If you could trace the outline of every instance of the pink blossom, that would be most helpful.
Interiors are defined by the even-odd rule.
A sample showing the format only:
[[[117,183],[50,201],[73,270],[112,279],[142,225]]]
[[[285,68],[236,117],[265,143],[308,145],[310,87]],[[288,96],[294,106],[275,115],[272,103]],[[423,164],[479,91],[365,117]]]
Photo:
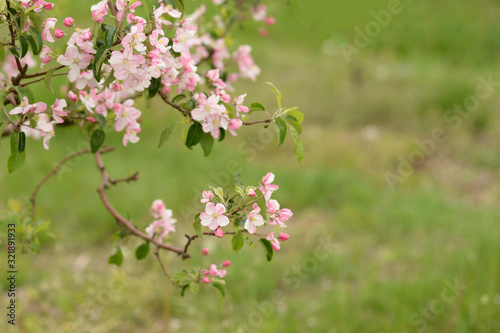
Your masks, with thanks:
[[[128,142],[132,143],[136,143],[139,141],[139,137],[137,135],[141,130],[139,123],[135,123],[132,125],[127,127],[122,142],[124,146],[127,146]]]
[[[151,33],[149,37],[151,45],[156,48],[162,53],[166,53],[170,48],[170,46],[168,46],[169,40],[168,38],[163,36],[161,38],[160,35],[163,35],[163,31],[160,29],[156,29]]]
[[[54,130],[54,126],[52,125],[56,122],[50,120],[50,119],[48,115],[44,113],[43,113],[39,116],[36,127],[39,131],[40,129],[41,134],[44,138],[43,139],[43,143],[44,149],[49,150],[49,146],[48,146],[51,138],[55,135]]]
[[[266,238],[266,239],[270,241],[273,249],[275,250],[273,251],[279,251],[280,249],[280,243],[278,239],[274,237],[274,232],[270,232]]]
[[[249,197],[253,197],[257,194],[256,193],[254,189],[249,189],[248,191],[248,195]]]
[[[253,209],[247,216],[244,227],[249,233],[253,234],[256,232],[256,228],[257,226],[261,226],[264,224],[264,220],[262,216],[262,215],[259,214],[261,210],[259,206],[255,203],[254,202]]]
[[[118,83],[113,83],[112,87],[113,91],[117,92],[122,90],[122,86]]]
[[[68,95],[68,99],[73,102],[77,102],[78,101],[78,97],[73,91],[69,91]]]
[[[165,206],[161,200],[155,200],[152,206],[150,211],[154,218],[158,219],[154,221],[146,228],[146,232],[149,237],[153,237],[160,241],[171,232],[175,232],[175,224],[177,220],[173,218],[173,214],[171,210],[165,208]]]
[[[224,128],[227,131],[228,127],[230,121],[229,119],[226,115],[222,115],[218,113],[211,113],[205,118],[205,122],[203,122],[202,126],[202,130],[206,133],[211,133],[211,134],[214,138],[218,138],[220,135],[220,128]]]
[[[204,271],[209,273],[207,274],[213,277],[217,276],[223,278],[226,274],[226,270],[217,270],[217,266],[214,264],[212,264],[211,263],[209,271],[206,270]]]
[[[20,105],[12,109],[12,110],[8,113],[12,115],[17,114],[35,113],[36,114],[43,113],[47,109],[47,105],[46,104],[42,102],[38,102],[33,104],[29,104],[27,97],[23,97],[23,99],[20,104]]]
[[[102,1],[95,5],[91,6],[92,16],[94,20],[98,23],[100,23],[104,21],[104,16],[108,14],[109,8],[108,4],[108,0],[102,0]]]
[[[278,218],[281,222],[284,222],[291,218],[293,216],[293,212],[289,209],[285,208],[286,209],[281,209],[279,213]]]
[[[251,12],[254,20],[257,21],[264,21],[266,18],[267,9],[265,5],[261,4],[258,5],[258,6],[251,8]]]
[[[203,226],[207,226],[212,230],[216,230],[219,226],[223,227],[229,224],[229,218],[224,214],[226,210],[225,206],[219,203],[216,205],[212,202],[208,202],[206,206],[205,211],[200,214],[201,223]]]
[[[209,254],[209,250],[207,248],[203,248],[202,251],[202,255],[207,256]]]
[[[157,219],[161,218],[164,213],[164,211],[166,208],[165,204],[164,203],[161,199],[156,199],[152,204],[152,205],[150,209],[150,213],[153,217],[153,218]]]
[[[121,42],[121,45],[125,48],[135,49],[138,52],[142,52],[147,50],[146,46],[143,43],[147,38],[144,32],[144,28],[143,24],[139,23],[132,26],[129,33],[125,36]]]
[[[224,234],[221,228],[217,228],[219,229],[216,229],[215,234],[216,237],[221,238],[222,238]]]
[[[268,209],[269,217],[270,218],[269,225],[278,225],[283,228],[287,226],[283,223],[287,220],[291,217],[291,216],[285,219],[280,218],[280,215],[281,211],[279,210],[280,206],[278,202],[273,199],[266,201],[266,205]],[[288,209],[283,209],[282,211],[286,212],[287,211],[292,212]]]
[[[285,241],[289,239],[291,237],[288,234],[284,233],[280,233],[278,237],[281,241]]]
[[[265,22],[268,25],[274,25],[276,22],[275,18],[273,17],[266,17]]]
[[[261,185],[259,189],[264,195],[267,202],[269,200],[271,196],[273,191],[278,190],[279,186],[271,183],[273,182],[275,177],[273,173],[269,172],[263,177],[263,179]]]
[[[63,20],[63,24],[67,27],[72,27],[74,24],[74,19],[72,17],[68,17]]]
[[[203,121],[212,113],[224,113],[226,110],[224,106],[219,104],[219,96],[215,95],[211,95],[208,99],[205,94],[201,93],[198,99],[198,106],[193,110],[192,110],[191,114],[194,120]]]
[[[203,277],[202,279],[202,283],[209,284],[211,282],[210,278],[206,277]]]
[[[215,67],[221,70],[224,70],[224,63],[223,61],[230,58],[227,47],[226,42],[224,38],[219,38],[214,42],[213,47],[213,63]]]
[[[229,267],[231,264],[231,262],[229,261],[225,261],[221,264],[225,267]]]
[[[80,73],[78,78],[76,79],[75,86],[78,89],[83,89],[87,86],[91,88],[95,88],[98,84],[98,83],[95,78],[92,70],[88,70]]]
[[[54,42],[54,39],[50,32],[50,29],[54,29],[57,19],[53,18],[47,18],[45,22],[44,28],[42,32],[42,34],[43,40],[51,42]]]
[[[95,123],[97,121],[94,117],[90,116],[87,118],[87,121],[90,123]]]
[[[70,45],[66,50],[65,54],[61,55],[57,58],[57,62],[64,66],[68,66],[69,68],[68,78],[70,82],[76,81],[80,76],[80,70],[85,69],[89,64],[93,57],[92,55],[84,52],[80,52],[78,48],[74,45]]]
[[[214,195],[212,191],[203,191],[202,193],[203,199],[200,200],[201,203],[205,204],[209,202],[214,196]]]
[[[223,4],[226,0],[212,0],[213,3],[217,5],[219,5]]]
[[[268,35],[268,33],[266,29],[262,28],[260,29],[259,30],[259,34],[263,37],[267,37]]]
[[[231,120],[229,125],[228,128],[230,132],[233,136],[237,136],[237,133],[234,131],[241,127],[243,123],[241,119],[235,118]]]
[[[40,54],[41,62],[42,62],[40,66],[42,68],[51,61],[52,57],[48,54],[51,53],[52,53],[52,51],[48,46],[44,46]]]
[[[62,123],[65,121],[60,117],[64,116],[68,115],[67,111],[63,111],[65,110],[63,109],[67,107],[67,103],[66,100],[62,99],[56,99],[54,103],[51,107],[53,112],[52,116],[56,122],[57,123]]]
[[[125,128],[135,124],[138,118],[140,117],[141,113],[140,111],[132,106],[135,100],[129,99],[122,104],[118,103],[113,104],[113,109],[116,116],[115,129],[117,132],[121,131]]]
[[[241,77],[245,78],[249,78],[254,82],[256,78],[260,73],[260,68],[255,64],[253,59],[250,53],[252,48],[248,45],[241,45],[237,51],[233,53],[233,58],[238,64],[239,69]]]
[[[175,52],[181,53],[185,57],[190,58],[189,48],[191,45],[191,43],[195,37],[196,29],[191,29],[183,28],[179,27],[176,32],[176,36],[173,40],[173,45],[172,47]]]
[[[243,105],[242,105],[247,94],[246,93],[241,95],[240,95],[234,99],[236,104],[236,109],[238,117],[239,115],[240,112],[247,113],[249,112],[249,108]]]
[[[63,37],[65,35],[64,31],[63,31],[59,29],[55,29],[54,32],[55,37],[59,39]]]
[[[145,62],[145,58],[141,55],[134,55],[131,49],[126,49],[122,52],[118,51],[113,51],[111,57],[109,61],[114,70],[114,76],[119,80],[124,80],[129,78],[130,76],[138,71],[138,67]]]

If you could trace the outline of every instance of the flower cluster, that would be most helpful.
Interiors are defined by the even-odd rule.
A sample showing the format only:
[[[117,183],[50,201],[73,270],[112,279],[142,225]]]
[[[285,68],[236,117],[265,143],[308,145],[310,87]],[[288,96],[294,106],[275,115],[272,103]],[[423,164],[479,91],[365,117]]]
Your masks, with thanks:
[[[155,220],[148,226],[145,230],[148,236],[156,240],[161,242],[163,238],[171,232],[175,232],[175,224],[177,220],[173,218],[173,214],[171,210],[167,209],[163,201],[158,199],[154,201],[150,209],[150,213]]]
[[[271,199],[272,193],[279,188],[278,185],[272,184],[274,180],[274,174],[269,171],[263,178],[259,185],[255,187],[250,186],[245,188],[241,185],[236,185],[236,190],[237,194],[232,197],[224,196],[221,188],[214,189],[211,191],[203,191],[202,196],[201,203],[206,204],[205,209],[199,216],[201,225],[207,227],[211,230],[215,231],[214,235],[221,238],[224,234],[222,228],[227,226],[233,221],[232,226],[238,230],[242,227],[244,231],[252,235],[257,233],[257,227],[268,226],[278,226],[282,228],[286,227],[285,222],[289,220],[293,215],[292,211],[286,208],[280,209],[280,205],[277,200]],[[288,239],[288,235],[283,233],[279,234],[278,238],[274,237],[274,232],[270,232],[267,237],[276,252],[280,249],[280,245],[279,240],[283,241]],[[256,190],[260,192],[259,196]]]
[[[218,265],[212,264],[211,264],[208,269],[204,269],[203,272],[203,277],[201,281],[203,283],[208,284],[212,282],[218,282],[218,278],[222,278],[221,279],[225,277],[227,273],[227,271],[223,269],[218,269]],[[224,261],[219,267],[229,267],[231,263],[230,261]],[[204,248],[202,251],[203,256],[207,256],[208,254],[208,249]]]

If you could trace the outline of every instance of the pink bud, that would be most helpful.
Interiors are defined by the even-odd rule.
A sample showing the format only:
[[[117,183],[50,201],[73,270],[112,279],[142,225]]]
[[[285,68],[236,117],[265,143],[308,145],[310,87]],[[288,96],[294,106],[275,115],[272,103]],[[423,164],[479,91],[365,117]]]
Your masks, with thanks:
[[[210,279],[207,277],[203,277],[202,282],[202,283],[209,284],[210,283]]]
[[[119,90],[120,92],[122,88],[120,84],[118,83],[114,83],[112,87],[113,91],[118,92]]]
[[[73,102],[79,101],[78,100],[78,96],[73,92],[71,90],[68,94],[68,99]]]
[[[92,33],[90,31],[86,31],[88,32],[83,33],[81,37],[83,41],[87,41],[91,39],[92,39]]]
[[[259,32],[261,36],[266,37],[268,34],[266,30],[264,29],[260,29]]]
[[[45,2],[44,7],[46,10],[50,10],[54,8],[54,5],[51,3],[46,3]]]
[[[249,197],[253,197],[257,194],[256,193],[254,189],[249,189],[248,191],[248,195]]]
[[[224,234],[221,228],[218,228],[215,232],[215,236],[219,238],[222,238]]]
[[[225,261],[221,264],[225,267],[229,267],[231,263],[230,261]]]
[[[285,241],[289,239],[291,237],[288,234],[284,233],[280,233],[278,237],[281,241]]]
[[[63,31],[59,29],[55,29],[54,32],[55,37],[58,38],[62,38],[64,36],[64,32]]]
[[[96,119],[90,116],[90,117],[87,118],[88,122],[93,123],[97,122],[96,121]]]
[[[202,253],[204,256],[208,255],[209,251],[207,248],[203,248]]]
[[[203,273],[206,277],[209,273],[206,269]]]
[[[74,22],[74,19],[72,17],[68,17],[63,20],[63,24],[67,27],[69,27],[73,26]]]
[[[265,19],[265,23],[268,25],[273,25],[277,22],[276,21],[274,17],[268,17]]]

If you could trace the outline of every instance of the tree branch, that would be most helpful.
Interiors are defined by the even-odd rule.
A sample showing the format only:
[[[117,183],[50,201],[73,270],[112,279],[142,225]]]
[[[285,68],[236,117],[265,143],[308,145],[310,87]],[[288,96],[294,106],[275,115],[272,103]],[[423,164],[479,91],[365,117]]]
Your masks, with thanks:
[[[164,265],[160,257],[159,251],[160,247],[157,246],[155,251],[154,254],[158,261],[161,267],[164,274],[170,281],[175,288],[175,284],[166,270]]]
[[[35,214],[36,208],[36,196],[38,192],[44,183],[52,176],[57,173],[62,166],[67,162],[73,158],[84,154],[91,153],[91,149],[84,149],[86,150],[81,150],[68,155],[59,162],[50,172],[45,175],[42,179],[36,186],[30,198],[30,201],[32,205],[32,216],[36,215]],[[102,153],[106,153],[115,149],[111,147],[107,147],[109,148],[104,148],[99,151]]]
[[[164,92],[160,90],[159,89],[158,93],[160,96],[167,104],[185,114],[190,115],[191,113],[191,112],[184,109],[179,105],[172,102],[168,99],[168,97],[167,93]]]
[[[250,122],[243,122],[243,125],[252,125],[260,123],[269,123],[273,121],[273,119],[272,118],[268,118],[270,119],[256,121]]]
[[[162,243],[150,237],[146,234],[139,230],[134,226],[132,222],[120,215],[117,210],[113,207],[108,198],[105,191],[109,186],[110,182],[110,178],[105,168],[100,151],[94,154],[96,162],[97,167],[101,174],[102,180],[101,184],[98,189],[98,192],[101,200],[108,211],[115,219],[119,224],[125,227],[136,236],[141,238],[155,245],[160,248],[176,253],[184,259],[192,257],[182,249]]]
[[[29,78],[33,78],[47,74],[47,73],[52,70],[55,71],[67,66],[61,65],[54,68],[41,72],[39,72],[31,74],[27,74],[23,75],[22,79]]]

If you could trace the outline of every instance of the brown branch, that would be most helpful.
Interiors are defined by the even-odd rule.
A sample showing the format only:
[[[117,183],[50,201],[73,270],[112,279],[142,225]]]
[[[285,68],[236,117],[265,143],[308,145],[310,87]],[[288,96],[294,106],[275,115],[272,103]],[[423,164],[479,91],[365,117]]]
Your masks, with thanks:
[[[45,77],[43,77],[32,81],[20,84],[20,86],[24,86],[23,87],[28,85],[31,84],[41,81],[45,79]],[[53,77],[65,75],[68,75],[67,71],[66,73],[59,73],[51,75],[53,76]]]
[[[23,75],[22,79],[29,78],[33,78],[47,74],[48,72],[52,70],[55,71],[67,66],[61,65],[54,68],[41,72],[39,72],[31,74],[27,74]]]
[[[175,288],[175,284],[166,270],[164,265],[160,257],[159,251],[160,247],[157,246],[155,251],[154,254],[158,261],[161,267],[164,274],[170,281]]]
[[[134,226],[132,222],[120,215],[117,210],[113,207],[108,198],[105,191],[109,186],[110,182],[110,178],[105,168],[100,152],[98,152],[93,156],[95,156],[96,164],[101,174],[102,180],[101,184],[98,189],[98,192],[101,200],[106,208],[119,224],[127,228],[131,232],[135,235],[155,245],[160,248],[176,253],[182,257],[182,259],[190,258],[191,256],[186,252],[182,249],[162,243],[150,237],[146,234],[139,230]]]
[[[186,234],[185,235],[185,236],[188,240],[184,248],[184,252],[187,252],[188,249],[193,240],[194,240],[199,237],[198,235],[194,235],[190,236]],[[203,235],[214,236],[215,236],[215,232],[211,231],[212,232],[203,232]],[[236,233],[234,232],[224,232],[224,235],[229,234],[227,235],[232,235]],[[243,232],[245,232],[244,230]]]
[[[62,166],[67,162],[73,158],[84,154],[91,153],[91,149],[84,149],[86,150],[81,150],[68,155],[59,162],[50,172],[45,175],[42,179],[36,186],[30,198],[30,201],[32,205],[32,216],[36,215],[35,214],[36,208],[36,196],[38,192],[44,183],[52,176],[57,173]],[[115,149],[111,147],[107,147],[109,148],[104,148],[99,151],[102,153],[106,153]]]
[[[115,185],[120,182],[126,182],[128,183],[132,181],[137,181],[138,179],[139,172],[135,172],[134,174],[128,177],[121,178],[115,179],[108,178],[110,184]]]
[[[273,119],[269,118],[270,119],[256,121],[250,122],[243,122],[243,125],[252,125],[260,123],[269,123],[273,121]]]
[[[168,94],[163,91],[159,90],[158,93],[160,96],[167,104],[183,113],[190,115],[191,113],[190,111],[186,110],[179,105],[172,102],[168,99]]]

